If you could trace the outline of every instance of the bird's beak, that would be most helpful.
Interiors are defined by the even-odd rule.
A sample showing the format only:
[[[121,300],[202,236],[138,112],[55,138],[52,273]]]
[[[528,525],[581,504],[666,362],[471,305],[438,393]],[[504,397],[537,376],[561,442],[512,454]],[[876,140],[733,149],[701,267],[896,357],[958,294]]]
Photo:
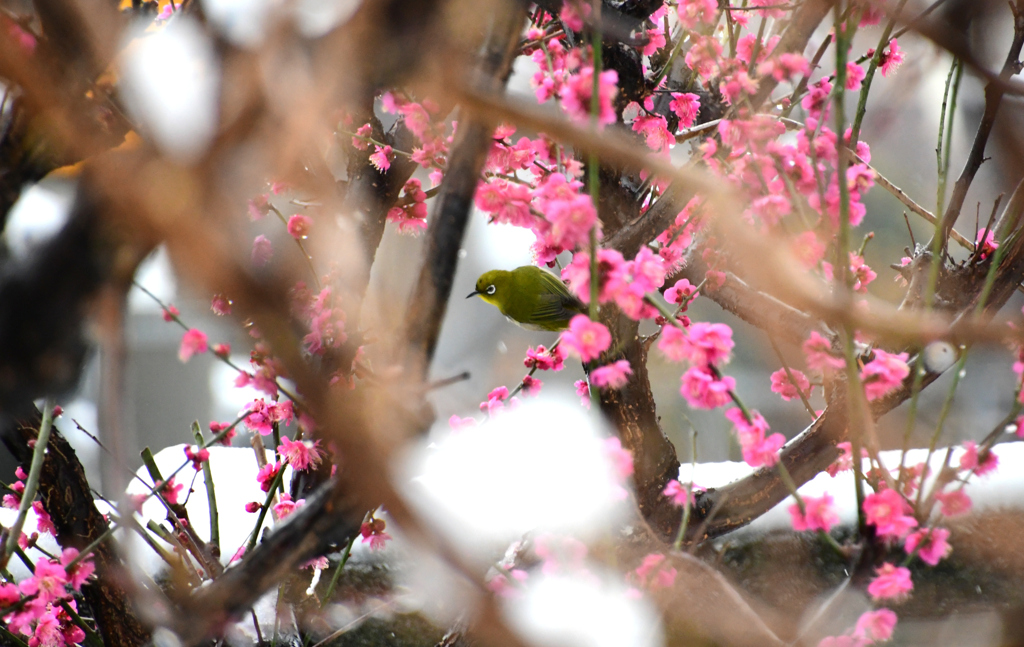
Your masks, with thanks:
[[[474,290],[473,292],[472,292],[466,297],[467,299],[480,294],[480,292]]]

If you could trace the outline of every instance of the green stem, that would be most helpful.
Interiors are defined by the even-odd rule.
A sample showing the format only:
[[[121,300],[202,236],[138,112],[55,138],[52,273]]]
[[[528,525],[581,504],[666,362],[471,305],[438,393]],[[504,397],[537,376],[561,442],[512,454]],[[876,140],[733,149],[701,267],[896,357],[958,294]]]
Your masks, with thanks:
[[[919,398],[925,372],[923,353],[919,352],[915,361],[907,423],[904,434],[900,468],[900,477],[902,481],[904,463],[909,446],[912,433],[915,425]],[[930,250],[930,261],[928,278],[923,297],[923,309],[926,314],[931,310],[941,267],[943,263],[942,252],[941,219],[935,218],[935,229]],[[938,195],[939,214],[945,199],[945,185],[949,162],[949,151],[952,134],[953,117],[955,113],[957,92],[962,69],[961,63],[954,86],[948,120],[948,126],[945,131],[945,145],[941,147],[945,156],[939,170],[939,181],[941,186]],[[940,121],[940,141],[942,134],[942,125]],[[949,81],[947,76],[947,90]]]
[[[318,291],[321,287],[317,271],[312,262],[312,258],[306,250],[301,240],[295,237],[294,239],[307,265]],[[272,204],[268,203],[269,208],[274,212],[287,230],[288,221],[277,207]]]
[[[774,352],[780,361],[789,381],[796,389],[803,404],[813,420],[817,419],[817,415],[810,403],[807,395],[800,389],[792,372],[785,359],[773,338],[769,334],[769,340]]]
[[[951,143],[953,132],[954,120],[956,112],[958,95],[964,67],[963,61],[958,61],[956,76],[953,85],[946,125],[946,140],[943,148],[942,175],[943,185],[945,186],[950,165]],[[935,213],[941,213],[945,210],[943,206]],[[943,205],[945,198],[945,192],[942,193]]]
[[[155,458],[150,447],[145,447],[140,454],[144,464],[151,479],[154,483],[165,483],[160,470],[155,461]]]
[[[953,78],[958,65],[958,59],[954,58],[946,78],[943,97],[940,112],[940,117],[937,137],[936,156],[937,171],[936,214],[942,214],[945,199],[946,185],[946,177],[943,166],[944,141],[947,107]]]
[[[685,31],[681,31],[665,64],[662,68],[649,87],[657,89],[664,78],[670,71],[674,61],[680,52],[684,41],[686,37]]]
[[[963,374],[965,365],[970,348],[968,347],[963,349],[960,357],[955,367],[955,372],[940,413],[936,429],[931,438],[925,465],[928,466],[944,427],[945,422],[952,405],[953,398]],[[974,311],[975,318],[982,314],[988,299],[994,286],[998,268],[1009,244],[1009,240],[1002,240],[998,248],[996,249],[987,272],[985,282]],[[923,486],[918,492],[916,507],[919,512],[923,499]]]
[[[14,645],[17,647],[28,647],[28,645],[18,637],[7,629],[4,625],[0,624],[0,637],[3,637],[6,644]]]
[[[334,573],[327,589],[320,603],[320,609],[322,610],[331,598],[340,579],[341,574],[350,556],[354,544],[360,535],[356,533],[347,544],[342,554],[341,559]]]
[[[220,551],[219,516],[211,465],[209,460],[202,461],[202,467],[207,494],[209,511],[210,525],[210,542],[216,549],[218,555]],[[202,431],[197,420],[192,423],[192,431],[198,445],[201,447],[204,442]]]
[[[859,531],[863,534],[866,526],[863,508],[864,497],[861,458],[861,446],[864,423],[861,419],[863,391],[856,365],[853,338],[854,332],[845,321],[841,331],[847,376],[847,399],[850,437],[854,469]],[[837,158],[837,169],[839,196],[839,228],[836,253],[836,283],[834,291],[843,306],[852,306],[849,265],[850,211],[849,187],[845,179],[848,157],[845,147],[840,143]],[[845,132],[845,93],[847,56],[849,45],[849,35],[844,31],[840,8],[842,3],[837,3],[834,8],[834,27],[836,38],[836,82],[832,90],[835,113],[835,129],[840,135]],[[851,145],[855,145],[859,131],[858,123],[851,136]],[[862,88],[862,103],[866,103],[867,85]],[[858,106],[858,113],[863,112],[863,106]],[[867,76],[865,83],[871,78]]]
[[[602,45],[603,39],[600,27],[601,13],[601,0],[593,0],[592,7],[593,30],[592,34],[593,66],[593,79],[590,113],[591,127],[595,132],[599,130],[600,100],[600,78],[603,62]],[[598,223],[590,232],[589,240],[590,262],[590,293],[589,316],[592,321],[599,321],[599,287],[598,238],[597,240]],[[588,174],[589,194],[599,221],[600,189],[599,160],[596,154],[590,154],[588,161]],[[591,403],[599,407],[600,397],[597,389],[589,388]]]
[[[11,555],[18,546],[18,541],[22,532],[28,511],[31,507],[37,493],[44,459],[52,427],[54,402],[53,398],[47,397],[43,404],[42,419],[40,428],[33,451],[29,473],[26,480],[25,489],[21,497],[18,514],[7,538],[0,564],[0,568],[5,568]]]
[[[283,480],[283,475],[285,470],[285,466],[281,465],[280,469],[272,482],[267,494],[265,501],[260,510],[257,521],[247,544],[246,553],[251,552],[255,546],[261,529],[274,497]]]
[[[866,111],[866,104],[872,81],[876,70],[880,62],[883,49],[888,46],[890,37],[897,21],[907,0],[899,0],[895,9],[885,28],[872,57],[867,71],[863,80],[856,113],[851,131],[850,146],[855,148],[859,138],[863,118]],[[843,59],[843,69],[837,68],[837,83],[845,86],[846,72],[846,51],[842,53]],[[844,37],[844,41],[848,44],[850,40]],[[840,27],[837,23],[837,34]],[[846,130],[839,130],[840,134]]]
[[[80,627],[86,635],[85,644],[91,647],[104,647],[104,643],[100,637],[70,605],[65,599],[59,603],[62,608],[68,615],[74,624]]]
[[[690,500],[693,495],[693,476],[696,470],[697,452],[697,429],[691,424],[691,478],[688,487],[688,494],[686,498],[681,524],[673,545],[674,550],[680,550],[687,529],[691,514],[691,507]]]

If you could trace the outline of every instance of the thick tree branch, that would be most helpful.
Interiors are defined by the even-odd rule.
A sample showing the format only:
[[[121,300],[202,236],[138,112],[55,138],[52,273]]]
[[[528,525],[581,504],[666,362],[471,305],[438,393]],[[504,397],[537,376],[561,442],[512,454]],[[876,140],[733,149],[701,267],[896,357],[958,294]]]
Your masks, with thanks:
[[[700,541],[725,534],[748,523],[769,510],[787,497],[790,493],[775,469],[761,469],[745,478],[723,487],[712,489],[698,496],[695,517],[703,520],[716,507],[715,517],[705,525],[702,537],[690,536],[689,541]],[[783,448],[780,459],[792,476],[797,486],[804,484],[838,458],[837,444],[848,439],[847,390],[841,379],[829,390],[831,395],[824,413],[812,424]],[[1016,237],[997,271],[995,284],[984,309],[984,316],[991,317],[1000,310],[1024,278],[1024,237],[1017,221]],[[945,289],[962,295],[958,302],[958,317],[963,318],[974,312],[982,295],[988,267],[988,262],[976,265],[968,264],[947,274]],[[911,394],[912,377],[907,377],[901,388],[871,404],[871,414],[876,420],[908,399]],[[934,382],[941,374],[928,373],[922,383],[922,389]],[[699,521],[690,528],[700,526]]]
[[[458,261],[458,253],[468,221],[478,181],[490,146],[492,130],[487,122],[469,118],[461,123],[456,137],[443,186],[427,235],[425,257],[408,306],[405,328],[409,354],[419,378],[425,379],[437,342],[451,290]],[[525,17],[525,4],[514,2],[505,7],[505,12],[496,14],[478,75],[484,91],[494,94],[505,86],[519,42],[519,36]]]
[[[55,427],[51,433],[40,481],[40,499],[55,524],[57,542],[64,548],[84,549],[102,536],[108,529],[108,522],[95,506],[84,470],[74,450]],[[93,613],[99,631],[106,645],[133,647],[144,644],[149,640],[149,630],[139,621],[131,600],[121,583],[125,572],[117,556],[114,539],[110,537],[95,549],[91,557],[97,569],[97,579],[84,584],[82,592]],[[38,410],[19,420],[8,420],[8,427],[4,434],[4,442],[20,461],[27,465],[32,453],[28,443],[36,437],[41,421]]]
[[[780,339],[799,345],[808,338],[810,332],[820,327],[820,320],[766,293],[752,287],[732,272],[726,272],[726,279],[723,285],[716,289],[703,290],[702,294],[725,310]],[[695,286],[705,279],[708,268],[702,257],[704,245],[697,245],[687,257],[687,262],[677,273],[666,280],[665,286],[670,287],[679,279],[686,278]]]
[[[387,212],[395,203],[404,185],[411,176],[417,165],[406,157],[397,156],[387,171],[382,172],[370,163],[367,155],[353,156],[349,165],[349,180],[346,186],[342,209],[344,213],[353,214],[358,221],[360,240],[364,257],[360,269],[360,274],[345,286],[352,303],[348,308],[348,320],[352,322],[353,329],[359,330],[361,318],[361,308],[369,281],[372,266],[385,229]],[[401,119],[397,122],[390,132],[384,133],[377,118],[372,116],[370,120],[375,138],[399,150],[413,150],[413,136]]]
[[[674,524],[678,527],[678,508],[666,501],[663,492],[670,479],[678,478],[679,465],[674,447],[661,430],[647,370],[647,348],[638,333],[638,322],[627,319],[615,306],[607,305],[602,308],[602,319],[612,333],[613,347],[622,349],[614,359],[627,359],[633,370],[628,382],[622,389],[601,391],[601,410],[615,426],[622,445],[632,453],[634,465],[634,483],[638,506],[643,517],[662,536],[670,532]]]
[[[201,644],[207,636],[220,634],[228,623],[235,621],[246,611],[271,587],[310,559],[327,553],[334,547],[342,545],[357,532],[364,511],[353,498],[346,496],[335,480],[323,486],[289,517],[288,523],[274,532],[237,566],[227,570],[219,577],[186,600],[176,616],[178,621],[177,632],[186,645]]]

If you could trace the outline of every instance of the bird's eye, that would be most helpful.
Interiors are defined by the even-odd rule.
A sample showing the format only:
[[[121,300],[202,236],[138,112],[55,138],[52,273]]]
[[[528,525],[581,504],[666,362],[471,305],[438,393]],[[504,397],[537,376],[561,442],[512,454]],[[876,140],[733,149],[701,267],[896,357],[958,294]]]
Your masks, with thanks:
[[[486,288],[485,293],[489,295],[493,295],[496,291],[496,287],[493,285],[491,285]]]

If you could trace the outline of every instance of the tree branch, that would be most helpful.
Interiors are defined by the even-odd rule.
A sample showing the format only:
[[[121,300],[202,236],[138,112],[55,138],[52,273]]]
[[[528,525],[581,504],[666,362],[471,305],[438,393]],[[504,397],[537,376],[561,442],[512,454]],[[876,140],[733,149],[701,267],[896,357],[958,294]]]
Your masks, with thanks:
[[[55,426],[52,430],[41,475],[39,495],[45,510],[50,514],[56,529],[56,538],[61,547],[82,550],[100,538],[109,528],[107,521],[95,506],[84,470],[74,450]],[[150,632],[136,616],[133,604],[121,582],[125,573],[116,554],[115,542],[111,536],[96,547],[91,556],[97,570],[97,579],[87,582],[81,590],[93,613],[97,626],[105,644],[132,647],[145,644],[149,640]],[[27,463],[32,452],[27,443],[35,438],[41,421],[39,411],[34,412],[21,418],[9,421],[2,440],[22,463]]]
[[[432,359],[451,292],[458,260],[458,253],[468,221],[476,188],[491,142],[492,129],[486,121],[470,118],[460,124],[449,162],[448,169],[435,212],[427,233],[426,254],[408,306],[405,329],[409,358],[414,364],[418,378],[425,380]],[[519,42],[519,36],[525,17],[525,4],[516,2],[510,4],[495,17],[479,73],[479,83],[487,93],[495,93],[505,86]]]
[[[1005,82],[1022,69],[1019,59],[1024,40],[1024,0],[1017,0],[1016,4],[1010,6],[1014,16],[1014,36],[999,76],[1000,84],[990,80],[985,89],[985,109],[973,142],[971,150],[962,172],[955,184],[946,210],[942,217],[940,230],[936,234],[941,240],[940,249],[946,249],[948,238],[961,211],[968,191],[976,174],[984,160],[984,152],[1006,89]],[[931,250],[933,242],[929,242],[925,247]]]

